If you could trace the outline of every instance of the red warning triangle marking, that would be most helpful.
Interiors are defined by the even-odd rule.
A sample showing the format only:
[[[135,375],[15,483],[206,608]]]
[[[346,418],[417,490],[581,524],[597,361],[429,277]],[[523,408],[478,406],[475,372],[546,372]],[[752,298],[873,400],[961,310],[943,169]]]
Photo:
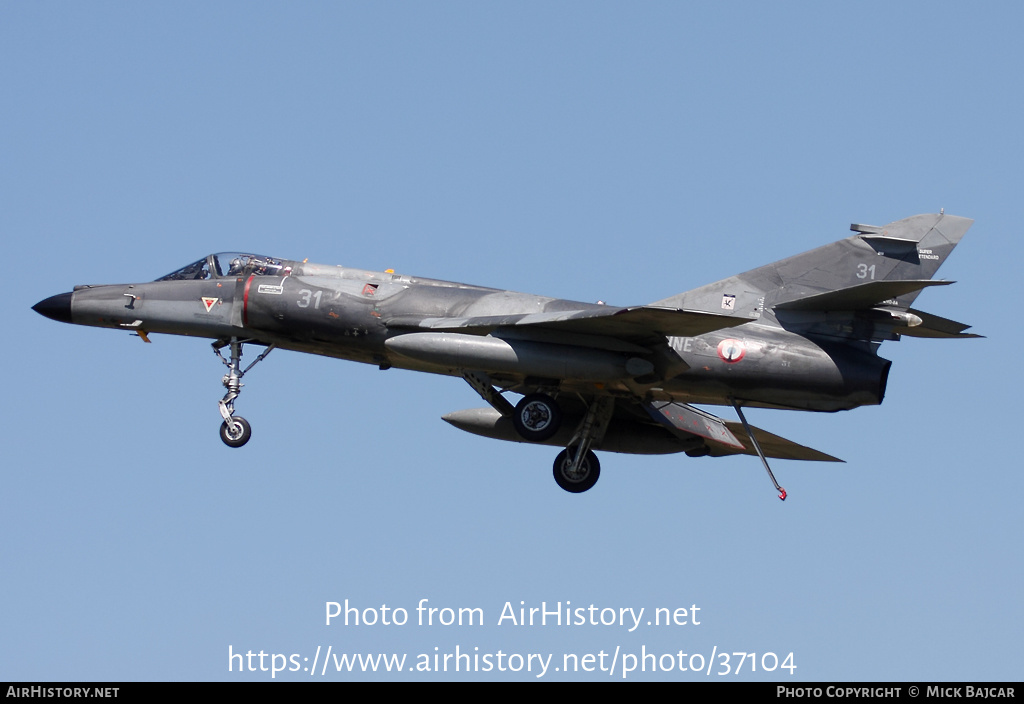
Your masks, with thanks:
[[[219,301],[219,298],[211,297],[202,297],[201,299],[208,313],[211,310],[213,305]]]

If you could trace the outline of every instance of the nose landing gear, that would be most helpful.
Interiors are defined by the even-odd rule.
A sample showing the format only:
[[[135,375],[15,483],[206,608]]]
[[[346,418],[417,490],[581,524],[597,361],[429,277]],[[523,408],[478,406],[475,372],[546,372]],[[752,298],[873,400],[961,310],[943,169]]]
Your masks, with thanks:
[[[251,436],[251,427],[247,420],[239,416],[232,416],[223,422],[220,428],[220,436],[223,442],[230,447],[240,447],[247,443]]]
[[[219,403],[219,410],[223,420],[220,430],[220,436],[223,442],[230,447],[240,447],[246,444],[251,436],[251,427],[248,421],[242,417],[234,415],[234,401],[239,395],[242,387],[241,378],[276,347],[272,344],[242,371],[241,366],[242,349],[244,344],[254,340],[242,340],[232,337],[229,341],[219,340],[212,345],[214,352],[229,370],[222,379],[222,383],[228,391]],[[230,345],[230,360],[226,359],[220,350]]]

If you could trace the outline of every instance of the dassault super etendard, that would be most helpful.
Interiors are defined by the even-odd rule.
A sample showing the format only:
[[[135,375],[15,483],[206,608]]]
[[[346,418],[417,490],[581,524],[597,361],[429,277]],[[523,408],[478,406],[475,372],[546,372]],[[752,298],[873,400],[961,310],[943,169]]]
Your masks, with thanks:
[[[219,403],[222,441],[239,448],[251,438],[250,424],[234,412],[244,374],[277,347],[378,365],[462,377],[489,406],[450,413],[443,419],[458,428],[491,438],[563,447],[554,462],[555,481],[574,494],[591,489],[601,470],[594,450],[637,454],[684,453],[690,456],[758,455],[781,498],[786,499],[765,458],[834,461],[838,459],[748,425],[743,406],[829,412],[882,403],[891,362],[877,355],[880,342],[908,337],[971,338],[966,326],[910,307],[924,288],[952,283],[931,278],[973,222],[943,213],[914,216],[882,226],[852,225],[852,237],[647,305],[626,307],[571,301],[417,277],[240,253],[215,253],[149,283],[79,286],[35,304],[36,312],[58,321],[130,331],[147,343],[154,332],[209,338],[228,371],[222,381],[228,392]],[[721,420],[692,404],[732,406],[740,422]],[[246,343],[264,348],[251,364],[243,368],[242,355]],[[515,404],[505,394],[522,395]]]

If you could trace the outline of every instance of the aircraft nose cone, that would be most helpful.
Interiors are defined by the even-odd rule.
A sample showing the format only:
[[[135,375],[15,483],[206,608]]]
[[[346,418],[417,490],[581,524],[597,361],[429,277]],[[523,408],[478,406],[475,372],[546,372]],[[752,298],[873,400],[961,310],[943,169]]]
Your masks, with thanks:
[[[71,307],[72,293],[68,292],[52,296],[41,301],[33,306],[33,310],[46,317],[56,321],[70,323],[72,322],[71,313]]]

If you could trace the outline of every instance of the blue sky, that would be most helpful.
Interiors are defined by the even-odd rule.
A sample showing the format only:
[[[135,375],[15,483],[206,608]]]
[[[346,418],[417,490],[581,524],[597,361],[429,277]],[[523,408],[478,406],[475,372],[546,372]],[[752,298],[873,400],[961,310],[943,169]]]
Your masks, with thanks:
[[[1018,454],[1021,328],[1007,302],[1020,279],[1022,9],[1018,3],[472,3],[8,3],[0,5],[0,226],[10,266],[4,298],[3,510],[0,514],[0,680],[267,680],[271,673],[229,671],[229,651],[298,654],[303,668],[275,679],[356,680],[356,674],[307,672],[316,652],[406,654],[410,667],[421,653],[554,654],[546,679],[622,679],[622,672],[553,672],[564,654],[757,652],[757,670],[738,676],[781,683],[818,680],[1021,680],[1022,488]],[[825,415],[750,410],[753,424],[847,460],[847,464],[773,463],[791,498],[780,504],[756,458],[697,459],[603,454],[601,482],[584,496],[566,495],[551,480],[552,449],[484,440],[448,427],[439,416],[481,402],[461,381],[277,351],[248,375],[238,410],[254,424],[254,440],[232,451],[217,439],[221,368],[206,342],[155,335],[151,346],[120,332],[63,326],[34,314],[31,304],[79,284],[151,280],[213,251],[237,250],[476,283],[585,301],[646,303],[845,237],[851,222],[879,224],[939,208],[977,221],[939,274],[960,283],[921,295],[920,309],[973,324],[986,340],[886,342],[881,354],[895,362],[883,406]],[[607,608],[700,608],[701,623],[667,627],[497,625],[504,603]],[[326,626],[325,603],[346,600],[363,608],[460,607],[480,608],[486,623],[476,626]],[[513,671],[376,673],[366,679],[534,679],[525,668]],[[629,679],[732,680],[676,670],[629,674]],[[763,654],[792,652],[795,671],[762,671]]]

